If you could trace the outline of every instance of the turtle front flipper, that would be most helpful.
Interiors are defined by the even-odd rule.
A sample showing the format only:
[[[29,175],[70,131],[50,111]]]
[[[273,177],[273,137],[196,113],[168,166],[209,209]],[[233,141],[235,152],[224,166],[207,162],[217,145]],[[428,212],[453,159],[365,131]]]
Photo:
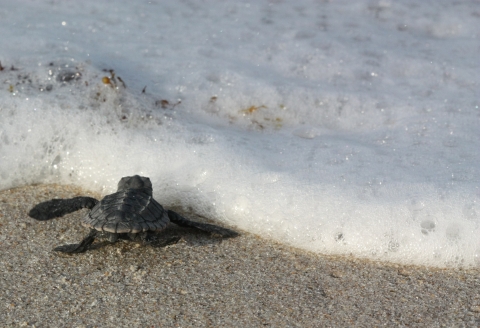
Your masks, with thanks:
[[[88,248],[94,241],[97,234],[97,232],[95,229],[91,229],[90,233],[79,243],[77,244],[70,244],[59,246],[53,249],[53,251],[56,251],[66,253],[80,253],[85,252]]]
[[[189,227],[198,229],[203,231],[212,233],[220,235],[223,237],[235,237],[239,235],[238,233],[232,230],[214,225],[210,224],[203,223],[191,221],[185,218],[179,214],[171,210],[167,211],[170,221],[180,226],[185,227]]]
[[[56,217],[60,217],[78,210],[85,208],[92,209],[99,201],[95,199],[90,197],[77,197],[69,199],[54,199],[44,202],[38,204],[31,209],[28,214],[31,217],[37,220],[43,221],[52,219]]]

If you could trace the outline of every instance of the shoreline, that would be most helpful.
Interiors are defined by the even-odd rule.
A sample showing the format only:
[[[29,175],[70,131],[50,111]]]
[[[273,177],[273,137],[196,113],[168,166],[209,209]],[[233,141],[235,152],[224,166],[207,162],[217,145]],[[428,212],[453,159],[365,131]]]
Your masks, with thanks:
[[[177,235],[182,238],[177,244],[162,248],[145,247],[131,242],[122,242],[74,255],[58,254],[50,250],[56,246],[81,240],[88,231],[78,222],[85,211],[73,213],[62,218],[41,222],[29,218],[26,213],[36,203],[56,197],[63,198],[86,195],[82,189],[71,186],[49,185],[36,185],[0,191],[0,268],[0,320],[7,326],[83,326],[87,327],[140,326],[168,327],[183,326],[249,326],[293,327],[350,326],[369,327],[385,325],[404,326],[462,326],[473,327],[480,326],[480,269],[433,268],[382,262],[339,256],[325,256],[287,246],[246,233],[234,239],[222,239],[192,230],[175,227],[168,228],[164,233]]]

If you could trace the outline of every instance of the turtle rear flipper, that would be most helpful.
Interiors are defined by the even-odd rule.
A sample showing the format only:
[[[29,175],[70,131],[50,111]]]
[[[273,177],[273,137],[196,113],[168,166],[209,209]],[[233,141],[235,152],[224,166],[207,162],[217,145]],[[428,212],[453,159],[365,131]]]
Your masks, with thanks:
[[[44,202],[38,204],[31,209],[28,214],[31,217],[37,220],[43,221],[48,220],[68,214],[84,208],[92,209],[99,201],[95,199],[90,197],[77,197],[69,199],[54,199]]]
[[[97,232],[95,229],[91,229],[90,233],[79,243],[77,244],[68,244],[56,247],[52,250],[66,253],[81,253],[87,250],[89,246],[93,243],[97,234]]]
[[[171,210],[168,210],[168,216],[170,221],[182,227],[189,227],[198,229],[203,231],[212,233],[220,235],[223,237],[235,237],[239,235],[238,233],[229,229],[210,224],[191,221],[185,218],[179,214]]]

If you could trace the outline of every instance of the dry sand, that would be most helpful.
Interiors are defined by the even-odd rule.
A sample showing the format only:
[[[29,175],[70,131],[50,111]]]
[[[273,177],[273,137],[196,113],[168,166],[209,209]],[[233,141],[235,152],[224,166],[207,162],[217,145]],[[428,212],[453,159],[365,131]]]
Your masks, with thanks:
[[[79,224],[83,211],[45,222],[37,222],[27,216],[28,210],[36,203],[53,198],[65,198],[88,193],[74,187],[43,185],[0,191],[0,325],[7,327],[21,326],[50,327],[298,327],[480,327],[480,272],[473,270],[439,270],[420,267],[404,266],[350,259],[321,256],[297,250],[245,233],[237,238],[225,240],[189,229],[169,228],[164,234],[182,236],[180,243],[163,248],[148,247],[125,241],[73,255],[59,254],[51,251],[54,246],[80,241],[88,231]]]

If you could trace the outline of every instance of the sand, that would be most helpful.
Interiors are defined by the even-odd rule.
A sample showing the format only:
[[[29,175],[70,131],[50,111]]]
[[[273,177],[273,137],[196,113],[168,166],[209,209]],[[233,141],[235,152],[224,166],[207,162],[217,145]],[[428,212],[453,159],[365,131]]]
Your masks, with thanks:
[[[68,255],[52,252],[52,247],[79,241],[89,232],[78,223],[85,210],[45,222],[38,222],[28,217],[27,212],[36,203],[53,198],[65,198],[80,195],[98,196],[70,186],[40,185],[0,191],[0,326],[49,327],[302,327],[480,327],[480,270],[440,269],[379,263],[356,259],[324,256],[298,250],[243,232],[241,236],[233,239],[223,239],[189,229],[173,227],[164,232],[165,236],[177,235],[183,237],[178,243],[164,248],[153,248],[126,241],[98,247],[82,254]]]

